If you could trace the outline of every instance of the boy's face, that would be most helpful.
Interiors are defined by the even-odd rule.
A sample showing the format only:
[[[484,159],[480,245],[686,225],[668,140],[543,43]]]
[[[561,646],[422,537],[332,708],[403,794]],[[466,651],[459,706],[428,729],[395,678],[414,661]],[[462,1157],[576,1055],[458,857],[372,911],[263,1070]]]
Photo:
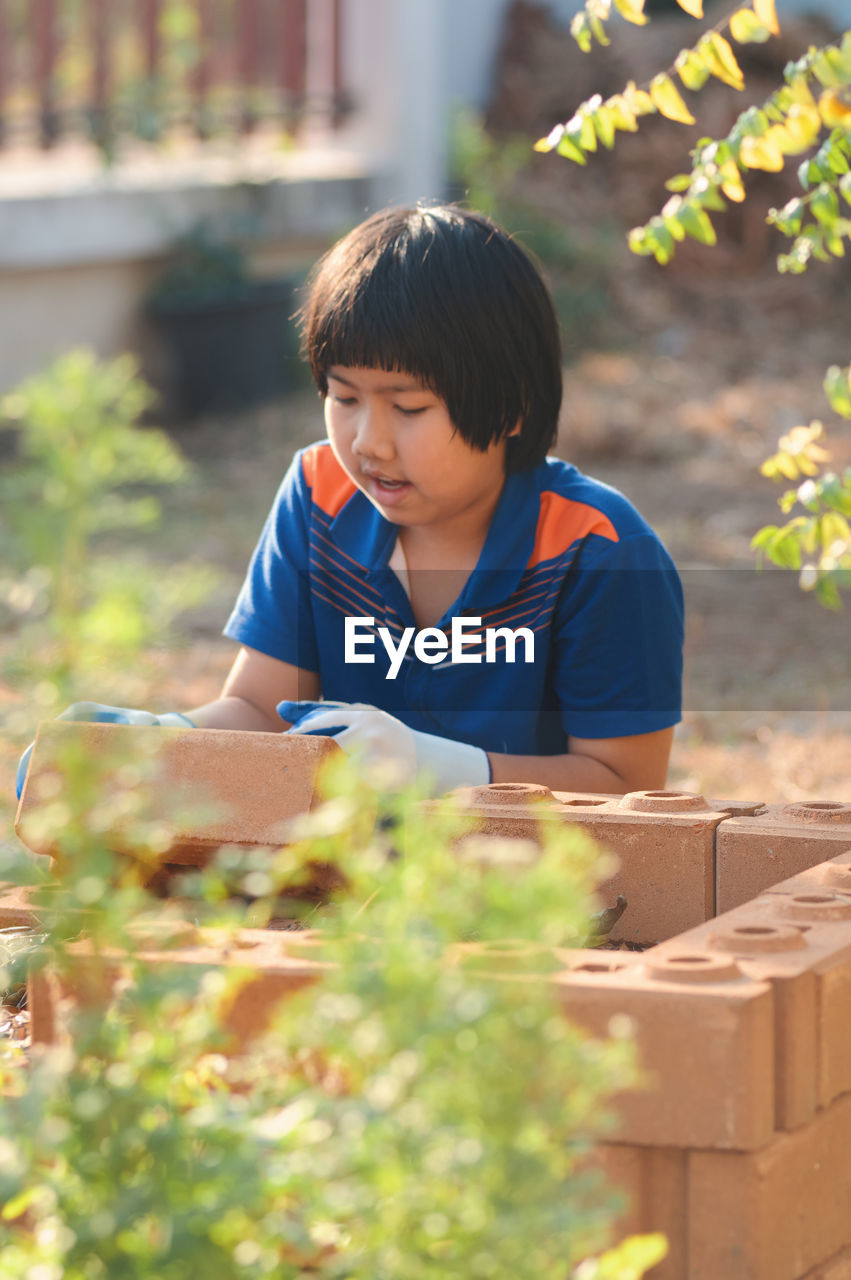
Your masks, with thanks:
[[[486,451],[474,450],[453,426],[445,402],[411,375],[382,369],[335,366],[328,370],[328,392],[325,402],[326,431],[334,453],[351,479],[387,519],[403,527],[429,526],[446,534],[475,535],[487,528],[505,479],[505,440],[492,443]]]

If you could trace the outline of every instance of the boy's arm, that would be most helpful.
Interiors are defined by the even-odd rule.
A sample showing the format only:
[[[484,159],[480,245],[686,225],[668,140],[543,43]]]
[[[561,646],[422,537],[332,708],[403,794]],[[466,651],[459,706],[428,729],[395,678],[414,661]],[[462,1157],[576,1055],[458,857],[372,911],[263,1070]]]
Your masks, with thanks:
[[[231,729],[267,732],[283,732],[289,725],[277,713],[277,706],[280,701],[315,700],[320,696],[319,675],[242,646],[217,700],[185,712],[198,728]]]
[[[555,791],[618,793],[641,790],[662,789],[665,785],[674,731],[672,727],[652,732],[611,739],[588,739],[568,737],[568,753],[551,756],[526,756],[488,753],[493,783],[519,781],[540,783]]]

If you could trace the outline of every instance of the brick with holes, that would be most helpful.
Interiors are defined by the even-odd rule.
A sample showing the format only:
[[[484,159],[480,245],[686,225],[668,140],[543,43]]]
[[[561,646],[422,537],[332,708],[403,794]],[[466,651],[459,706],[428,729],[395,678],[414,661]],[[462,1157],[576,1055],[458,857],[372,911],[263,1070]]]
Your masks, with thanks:
[[[832,801],[807,801],[784,805],[763,806],[755,813],[730,815],[719,827],[717,833],[717,909],[720,914],[746,902],[777,883],[851,849],[851,804]]]

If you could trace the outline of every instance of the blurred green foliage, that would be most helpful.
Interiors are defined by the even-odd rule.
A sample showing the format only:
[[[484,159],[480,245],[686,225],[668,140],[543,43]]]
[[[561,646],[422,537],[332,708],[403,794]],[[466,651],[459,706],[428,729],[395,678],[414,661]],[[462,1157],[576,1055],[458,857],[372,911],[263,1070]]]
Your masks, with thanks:
[[[592,881],[607,869],[582,833],[561,826],[540,851],[522,842],[477,842],[464,832],[464,816],[432,805],[425,822],[418,794],[377,797],[343,763],[324,806],[296,822],[286,847],[250,853],[228,848],[182,882],[180,900],[156,901],[144,886],[168,845],[160,824],[145,817],[158,735],[169,730],[149,729],[124,760],[94,758],[79,741],[64,748],[33,820],[58,857],[54,867],[10,842],[0,843],[0,881],[32,886],[40,933],[0,948],[0,990],[19,984],[24,950],[32,980],[52,988],[58,1035],[30,1052],[0,1038],[0,1272],[5,1280],[169,1280],[326,1277],[330,1280],[438,1280],[451,1273],[511,1280],[564,1280],[566,1268],[605,1244],[617,1199],[581,1164],[596,1136],[608,1130],[605,1096],[636,1082],[629,1020],[617,1019],[609,1042],[593,1040],[565,1020],[558,1003],[558,948],[582,943],[593,908]],[[165,436],[137,424],[151,397],[127,358],[104,365],[77,351],[14,392],[2,405],[15,456],[4,478],[3,534],[12,554],[2,588],[7,620],[22,629],[13,665],[34,679],[34,700],[47,715],[94,671],[107,683],[138,663],[172,571],[144,572],[103,539],[153,526],[159,512],[153,487],[178,481],[185,467]],[[316,860],[336,865],[346,889],[322,908],[300,905],[322,967],[316,985],[282,1002],[269,1034],[245,1044],[225,1040],[226,1017],[252,975],[240,958],[239,927],[265,924]],[[655,1236],[582,1264],[582,1276],[631,1280],[659,1258],[664,1246]],[[229,965],[179,964],[179,948],[198,940],[229,949]],[[110,834],[120,824],[133,856],[116,856]],[[145,947],[174,952],[175,963],[145,963]]]
[[[116,535],[152,529],[161,517],[157,489],[186,479],[185,462],[164,432],[138,424],[153,402],[153,393],[140,376],[133,356],[100,363],[89,350],[74,350],[58,358],[47,370],[25,382],[0,401],[0,432],[7,436],[11,460],[0,475],[0,532],[6,552],[0,576],[0,631],[14,629],[17,644],[5,663],[10,683],[38,692],[39,710],[48,715],[90,691],[95,672],[103,695],[125,689],[133,703],[133,663],[145,645],[163,641],[175,616],[207,597],[217,578],[210,566],[189,561],[169,566],[153,565],[138,552],[117,551]]]
[[[238,928],[244,908],[223,898],[223,887],[261,895],[255,924],[310,857],[334,863],[346,877],[346,893],[311,915],[311,953],[326,966],[317,984],[283,1002],[270,1032],[235,1055],[221,1031],[226,1010],[250,975],[237,961],[229,968],[145,963],[144,944],[179,949],[187,929],[177,904],[152,904],[138,881],[139,862],[111,855],[98,779],[103,763],[81,755],[62,763],[69,784],[44,811],[64,869],[57,885],[33,860],[6,850],[0,878],[39,884],[40,917],[48,940],[30,963],[77,994],[63,1014],[66,1037],[35,1052],[28,1069],[13,1046],[0,1053],[0,1249],[8,1280],[41,1275],[73,1280],[193,1276],[204,1266],[218,1277],[345,1277],[349,1280],[425,1280],[457,1274],[515,1280],[563,1280],[566,1268],[604,1243],[617,1201],[581,1164],[594,1138],[609,1129],[603,1098],[635,1080],[628,1018],[604,1044],[571,1027],[558,1008],[558,948],[581,943],[592,908],[591,879],[602,870],[593,844],[580,831],[558,827],[543,847],[463,837],[463,815],[433,807],[424,823],[417,795],[374,797],[343,762],[325,806],[296,822],[290,845],[263,858],[227,851],[183,886],[201,937],[220,941]],[[648,1267],[660,1254],[658,1241],[633,1244]],[[633,1266],[598,1275],[639,1276]]]

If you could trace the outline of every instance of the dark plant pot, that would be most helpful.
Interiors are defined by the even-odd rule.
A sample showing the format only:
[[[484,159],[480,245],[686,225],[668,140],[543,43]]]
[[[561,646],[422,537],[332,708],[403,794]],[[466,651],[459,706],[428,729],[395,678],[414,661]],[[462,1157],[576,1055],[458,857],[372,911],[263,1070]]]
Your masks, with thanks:
[[[278,397],[292,387],[295,346],[290,318],[293,307],[293,286],[289,280],[255,281],[223,294],[199,298],[159,298],[148,304],[147,312],[165,344],[168,361],[168,394],[179,417],[190,419],[206,414],[229,414]]]

